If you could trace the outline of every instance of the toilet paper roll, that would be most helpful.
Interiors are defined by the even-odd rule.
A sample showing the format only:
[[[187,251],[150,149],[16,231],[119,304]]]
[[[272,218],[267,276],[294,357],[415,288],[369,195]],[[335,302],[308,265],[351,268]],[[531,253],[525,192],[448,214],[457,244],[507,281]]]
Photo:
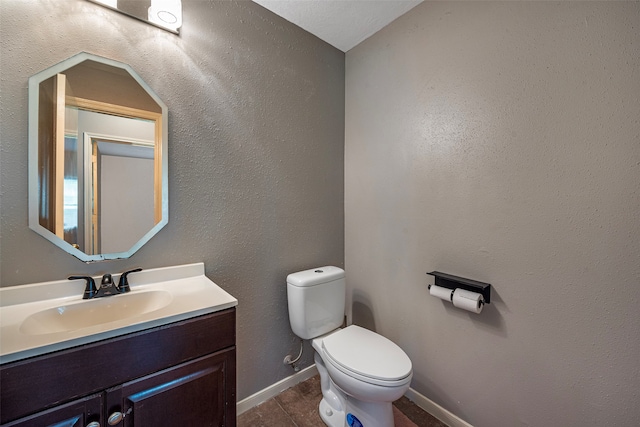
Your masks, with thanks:
[[[484,302],[482,294],[469,291],[459,288],[454,291],[452,301],[454,306],[474,313],[479,313],[483,310]]]
[[[434,285],[431,285],[430,290],[430,295],[441,299],[446,301],[451,302],[452,298],[452,289],[442,287]]]

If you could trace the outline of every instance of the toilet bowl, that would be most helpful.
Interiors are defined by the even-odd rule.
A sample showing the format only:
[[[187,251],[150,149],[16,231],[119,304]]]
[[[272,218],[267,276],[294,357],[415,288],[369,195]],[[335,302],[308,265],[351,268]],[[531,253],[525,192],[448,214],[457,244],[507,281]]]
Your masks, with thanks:
[[[400,348],[389,340],[373,332],[355,325],[351,325],[344,329],[340,329],[318,338],[312,340],[312,346],[316,352],[315,362],[321,377],[321,383],[330,382],[322,388],[328,388],[330,398],[321,405],[320,414],[326,424],[331,427],[353,426],[374,427],[393,427],[393,416],[391,403],[401,397],[408,390],[412,377],[412,368],[410,360]],[[327,410],[335,416],[327,417]],[[323,389],[323,402],[327,394]],[[349,424],[349,417],[354,421]]]
[[[320,375],[323,398],[319,405],[319,412],[323,421],[330,427],[394,427],[392,402],[399,398],[408,390],[412,377],[411,361],[403,350],[390,340],[374,332],[355,325],[339,328],[344,314],[345,284],[344,271],[336,267],[322,267],[292,274],[287,277],[287,288],[290,320],[293,331],[302,339],[311,339],[315,352],[314,359]]]

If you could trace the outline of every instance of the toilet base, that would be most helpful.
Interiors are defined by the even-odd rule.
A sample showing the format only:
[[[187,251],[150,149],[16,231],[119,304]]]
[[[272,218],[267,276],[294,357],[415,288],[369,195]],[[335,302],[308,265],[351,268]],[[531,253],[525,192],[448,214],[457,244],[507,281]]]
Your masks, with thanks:
[[[330,406],[323,397],[318,407],[318,411],[323,422],[329,427],[350,427],[347,419],[350,414],[356,418],[363,427],[394,427],[392,403],[384,404],[368,402],[356,401],[347,398],[347,408],[346,413],[342,411],[337,411]],[[359,427],[357,423],[353,422],[353,427]]]
[[[363,427],[394,427],[393,411],[391,402],[368,402],[355,399],[348,396],[346,402],[346,409],[345,420],[349,419],[349,415],[355,416],[362,426]],[[345,422],[344,426],[349,426],[349,422]],[[354,427],[358,426],[358,424],[354,422]]]
[[[345,427],[345,413],[342,411],[337,411],[332,408],[323,397],[319,405],[319,413],[322,420],[327,426],[332,427]]]
[[[394,427],[394,422],[393,418],[392,403],[385,404],[357,401],[353,401],[347,397],[347,412],[337,411],[331,407],[324,398],[320,401],[319,408],[319,414],[323,422],[329,427],[350,427],[347,419],[349,414],[353,415],[361,423],[362,427]],[[358,425],[354,423],[354,427]]]

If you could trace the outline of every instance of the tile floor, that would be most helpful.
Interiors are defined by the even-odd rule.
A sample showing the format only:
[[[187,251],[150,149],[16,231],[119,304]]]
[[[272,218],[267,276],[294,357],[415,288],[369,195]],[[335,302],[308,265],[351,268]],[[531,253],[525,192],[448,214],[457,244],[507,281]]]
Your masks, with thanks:
[[[317,375],[283,392],[277,396],[238,416],[237,427],[326,427],[318,413],[318,405],[322,397],[319,376]],[[447,426],[411,402],[405,396],[394,403],[394,411],[395,427],[447,427]]]

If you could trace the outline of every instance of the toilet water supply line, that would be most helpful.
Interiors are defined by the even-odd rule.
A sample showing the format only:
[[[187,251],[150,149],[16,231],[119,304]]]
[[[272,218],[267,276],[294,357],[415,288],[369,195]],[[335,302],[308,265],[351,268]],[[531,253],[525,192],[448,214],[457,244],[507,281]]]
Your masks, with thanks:
[[[300,339],[300,350],[298,356],[294,359],[292,361],[292,357],[291,355],[287,355],[284,359],[283,363],[286,364],[290,365],[293,367],[295,372],[298,372],[300,369],[295,363],[300,359],[303,353],[303,339]]]

